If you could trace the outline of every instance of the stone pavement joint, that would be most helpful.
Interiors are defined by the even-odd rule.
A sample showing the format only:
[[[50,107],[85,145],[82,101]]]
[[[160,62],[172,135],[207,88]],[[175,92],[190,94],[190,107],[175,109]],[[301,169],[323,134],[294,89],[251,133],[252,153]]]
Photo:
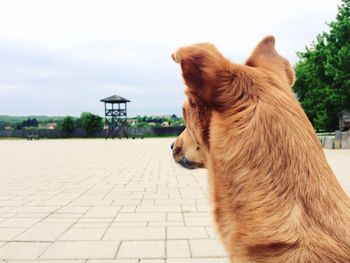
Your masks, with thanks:
[[[173,139],[115,140],[87,139],[70,140],[42,140],[38,141],[12,140],[0,140],[0,263],[31,263],[35,262],[48,263],[222,263],[228,263],[225,252],[218,240],[212,222],[208,200],[206,170],[187,170],[180,167],[173,162],[169,147]],[[348,171],[350,171],[350,150],[327,150],[326,154],[335,173],[348,193],[350,189],[350,182]]]

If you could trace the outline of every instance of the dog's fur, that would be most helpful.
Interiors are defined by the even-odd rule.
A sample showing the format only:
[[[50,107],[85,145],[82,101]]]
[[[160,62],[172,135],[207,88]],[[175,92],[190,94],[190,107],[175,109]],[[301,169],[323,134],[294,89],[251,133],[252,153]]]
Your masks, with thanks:
[[[188,168],[205,166],[209,173],[209,185],[214,208],[214,217],[220,236],[232,262],[294,262],[350,262],[350,201],[331,170],[312,126],[296,99],[291,89],[294,79],[294,73],[288,61],[276,52],[274,37],[268,36],[260,42],[244,65],[232,63],[221,55],[212,44],[197,44],[180,48],[171,56],[181,67],[188,99],[184,104],[184,114],[186,129],[177,139],[173,147],[173,154],[176,161]]]

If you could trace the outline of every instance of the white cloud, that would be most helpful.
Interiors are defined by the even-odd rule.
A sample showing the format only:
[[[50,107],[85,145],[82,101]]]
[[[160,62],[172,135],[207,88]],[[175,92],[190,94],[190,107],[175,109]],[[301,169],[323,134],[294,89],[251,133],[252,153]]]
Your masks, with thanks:
[[[18,86],[13,84],[4,84],[0,83],[0,95],[2,91],[3,92],[12,92],[18,90]]]
[[[172,45],[178,45],[200,41],[212,41],[227,49],[243,49],[250,48],[259,39],[267,34],[285,35],[285,31],[302,35],[304,31],[309,29],[310,24],[314,30],[315,34],[326,28],[325,22],[334,18],[337,4],[340,4],[340,0],[305,0],[286,1],[268,0],[263,1],[255,0],[238,1],[222,0],[201,1],[197,0],[181,0],[175,1],[153,0],[144,1],[140,0],[119,1],[111,0],[94,1],[82,0],[53,0],[49,1],[43,0],[13,0],[0,2],[0,24],[5,26],[0,27],[0,35],[33,42],[50,48],[80,50],[81,48],[85,49],[92,44],[105,41],[112,42],[130,43],[139,42]],[[293,27],[292,22],[298,27]],[[301,24],[300,20],[306,23]]]
[[[245,60],[258,41],[267,34],[274,34],[277,39],[277,50],[293,62],[297,61],[296,52],[302,50],[322,31],[327,29],[326,22],[334,19],[340,0],[301,0],[287,1],[267,0],[263,1],[255,0],[238,1],[228,0],[181,0],[175,1],[153,0],[101,0],[97,1],[81,0],[13,0],[0,2],[0,71],[0,83],[14,83],[26,92],[16,94],[10,89],[0,88],[0,113],[11,110],[21,114],[33,113],[34,109],[42,114],[59,113],[77,113],[87,110],[100,112],[100,104],[93,102],[113,93],[128,97],[133,101],[129,108],[136,114],[169,113],[180,113],[179,101],[183,98],[179,68],[170,58],[171,52],[181,45],[205,41],[215,43],[223,53],[234,61],[241,62]],[[38,94],[45,94],[45,99],[52,102],[44,103]],[[16,107],[15,101],[20,102]]]

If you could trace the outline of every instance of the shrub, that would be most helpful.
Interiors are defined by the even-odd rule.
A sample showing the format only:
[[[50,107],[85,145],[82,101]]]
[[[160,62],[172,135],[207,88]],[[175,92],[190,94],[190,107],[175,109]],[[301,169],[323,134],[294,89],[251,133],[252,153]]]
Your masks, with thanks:
[[[91,134],[103,128],[103,120],[100,116],[92,114],[87,112],[83,112],[81,115],[80,119],[82,127],[86,132],[87,134]]]
[[[67,133],[70,133],[76,128],[74,119],[70,116],[68,116],[64,118],[61,125],[62,126],[62,130]]]

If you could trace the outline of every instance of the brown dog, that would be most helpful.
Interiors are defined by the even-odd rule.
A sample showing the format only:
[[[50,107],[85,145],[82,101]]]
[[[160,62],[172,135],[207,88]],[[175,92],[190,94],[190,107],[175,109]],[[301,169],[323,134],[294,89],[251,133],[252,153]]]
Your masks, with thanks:
[[[236,64],[223,57],[212,44],[196,44],[178,49],[172,56],[175,61],[181,65],[188,100],[184,103],[183,114],[187,127],[172,146],[175,160],[187,168],[206,166],[209,172],[209,184],[214,207],[214,216],[220,236],[232,262],[306,262],[350,262],[350,201],[334,175],[326,160],[318,139],[311,124],[296,99],[291,89],[294,79],[294,73],[288,61],[277,53],[274,47],[275,39],[270,35],[260,42],[244,65]]]

